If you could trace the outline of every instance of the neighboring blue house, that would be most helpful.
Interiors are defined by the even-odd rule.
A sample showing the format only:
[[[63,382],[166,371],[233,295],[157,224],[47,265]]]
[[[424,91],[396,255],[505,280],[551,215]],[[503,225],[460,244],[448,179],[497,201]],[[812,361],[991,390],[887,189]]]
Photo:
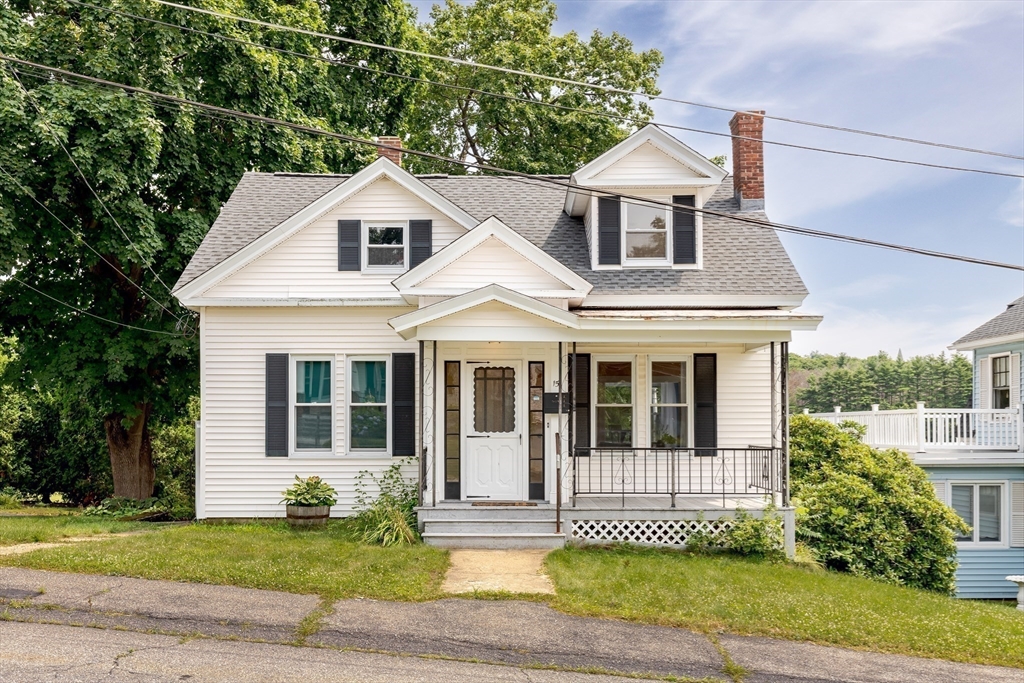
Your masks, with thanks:
[[[848,419],[866,426],[865,443],[878,448],[897,448],[907,451],[933,482],[938,498],[958,512],[971,527],[971,532],[958,539],[957,596],[965,598],[1015,598],[1018,586],[1005,580],[1006,575],[1024,575],[1024,412],[1021,407],[1024,346],[1024,296],[1009,304],[1006,310],[955,342],[950,348],[974,353],[973,407],[968,409],[929,408],[920,402],[915,409],[879,411],[877,405],[870,411],[822,413],[813,416],[836,423]]]

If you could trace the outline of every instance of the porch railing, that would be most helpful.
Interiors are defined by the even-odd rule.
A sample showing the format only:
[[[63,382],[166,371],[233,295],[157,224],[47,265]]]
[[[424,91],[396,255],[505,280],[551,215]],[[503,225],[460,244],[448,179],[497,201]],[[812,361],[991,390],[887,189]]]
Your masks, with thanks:
[[[630,496],[668,496],[674,509],[678,495],[721,496],[724,508],[728,496],[759,496],[777,494],[785,495],[786,488],[784,451],[779,448],[764,447],[732,448],[576,448],[572,456],[572,493],[574,506],[578,495],[620,496],[622,507]]]
[[[887,448],[892,447],[924,453],[951,450],[991,450],[1020,451],[1024,441],[1021,408],[997,409],[928,409],[920,402],[916,409],[883,411],[874,406],[871,411],[843,412],[839,406],[831,413],[808,414],[813,417],[837,424],[847,419],[866,426],[865,443],[875,447]]]

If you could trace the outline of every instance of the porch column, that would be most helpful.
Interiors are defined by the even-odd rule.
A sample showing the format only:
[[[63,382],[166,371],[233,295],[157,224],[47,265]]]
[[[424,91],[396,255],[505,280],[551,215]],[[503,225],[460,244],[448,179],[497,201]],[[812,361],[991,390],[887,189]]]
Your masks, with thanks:
[[[437,478],[435,457],[436,445],[435,441],[436,407],[436,341],[420,341],[421,366],[420,371],[420,435],[420,478],[421,506],[436,506],[437,498],[436,490]]]

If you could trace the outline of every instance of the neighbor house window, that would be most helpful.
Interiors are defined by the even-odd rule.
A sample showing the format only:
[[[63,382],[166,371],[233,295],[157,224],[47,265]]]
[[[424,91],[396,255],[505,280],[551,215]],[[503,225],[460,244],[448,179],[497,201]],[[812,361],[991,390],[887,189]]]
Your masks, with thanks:
[[[622,202],[624,217],[623,223],[625,227],[625,255],[628,260],[653,261],[663,261],[667,259],[668,249],[667,241],[669,213],[667,208],[634,203]]]
[[[295,361],[294,370],[294,447],[296,451],[329,451],[332,447],[333,423],[332,361],[328,359],[301,359]]]
[[[596,376],[596,396],[595,407],[596,447],[631,447],[633,436],[633,364],[629,361],[598,361]]]
[[[687,447],[688,443],[688,419],[686,361],[651,361],[651,382],[651,446],[658,448]]]
[[[349,446],[350,450],[369,450],[386,451],[388,447],[388,412],[387,360],[383,358],[351,359],[349,378]]]
[[[1010,408],[1010,357],[1007,355],[992,357],[992,368],[993,408],[998,409]]]
[[[951,506],[971,529],[965,534],[957,536],[956,541],[967,543],[1000,543],[1002,539],[1002,484],[952,484],[951,489]]]
[[[388,268],[399,269],[404,268],[406,263],[407,231],[405,223],[392,223],[380,224],[368,223],[366,241],[366,263],[368,268]]]

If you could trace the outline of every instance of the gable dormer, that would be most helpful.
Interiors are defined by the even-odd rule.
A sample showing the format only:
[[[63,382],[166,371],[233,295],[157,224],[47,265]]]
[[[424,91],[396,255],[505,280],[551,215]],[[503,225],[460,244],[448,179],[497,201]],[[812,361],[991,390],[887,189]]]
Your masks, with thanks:
[[[574,173],[570,182],[587,189],[571,189],[566,193],[565,210],[569,215],[583,217],[590,249],[592,269],[649,268],[698,269],[702,267],[702,220],[700,214],[684,207],[701,208],[727,176],[726,171],[655,126],[648,125]],[[620,194],[640,199],[621,199]]]

